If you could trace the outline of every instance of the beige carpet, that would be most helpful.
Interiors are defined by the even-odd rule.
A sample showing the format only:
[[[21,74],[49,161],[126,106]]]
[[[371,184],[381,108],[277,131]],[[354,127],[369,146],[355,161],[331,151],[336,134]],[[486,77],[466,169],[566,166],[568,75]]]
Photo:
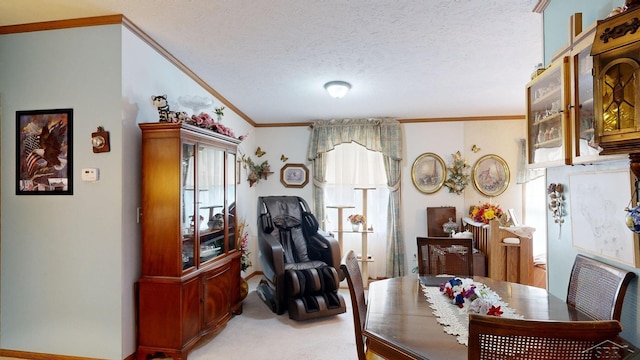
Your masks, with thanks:
[[[269,308],[260,300],[255,291],[259,279],[257,275],[249,280],[250,291],[243,303],[243,313],[232,318],[222,332],[209,340],[205,340],[194,349],[188,356],[189,360],[221,359],[240,360],[249,359],[310,360],[321,360],[328,359],[337,360],[357,359],[352,313],[348,289],[339,289],[347,304],[347,312],[336,316],[306,321],[292,321],[286,313],[279,316],[271,312]]]

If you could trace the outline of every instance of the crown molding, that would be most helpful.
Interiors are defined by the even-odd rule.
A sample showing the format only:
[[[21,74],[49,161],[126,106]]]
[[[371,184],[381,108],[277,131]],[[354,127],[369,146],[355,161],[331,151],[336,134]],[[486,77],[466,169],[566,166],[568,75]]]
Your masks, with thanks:
[[[539,13],[543,13],[551,1],[552,0],[538,0],[538,1],[534,8],[533,7],[533,12]]]
[[[122,24],[124,16],[120,14],[115,15],[111,15],[92,17],[72,19],[58,20],[14,25],[0,26],[0,35],[20,33],[71,28],[94,26],[117,24]]]
[[[129,30],[154,49],[162,56],[201,86],[229,109],[233,111],[251,125],[255,127],[257,125],[251,118],[241,111],[233,104],[214,89],[168,51],[122,14],[61,20],[5,26],[0,26],[0,35],[50,30],[64,29],[82,27],[120,24]]]

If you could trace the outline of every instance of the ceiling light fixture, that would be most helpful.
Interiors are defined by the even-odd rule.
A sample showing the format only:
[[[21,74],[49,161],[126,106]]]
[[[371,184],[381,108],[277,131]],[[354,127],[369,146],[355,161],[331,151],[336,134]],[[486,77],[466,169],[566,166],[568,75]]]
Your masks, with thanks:
[[[352,85],[347,82],[343,81],[332,81],[325,84],[324,87],[331,97],[336,98],[341,98],[345,96],[350,89]]]

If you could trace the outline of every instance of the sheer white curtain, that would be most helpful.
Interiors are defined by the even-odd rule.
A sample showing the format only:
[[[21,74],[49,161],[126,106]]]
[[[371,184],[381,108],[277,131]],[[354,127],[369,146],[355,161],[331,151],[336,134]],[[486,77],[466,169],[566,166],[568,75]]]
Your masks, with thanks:
[[[343,227],[351,228],[346,218],[353,213],[363,214],[363,191],[355,188],[372,188],[376,190],[367,190],[367,227],[373,227],[373,233],[368,234],[368,252],[376,260],[369,265],[369,275],[373,278],[385,276],[386,268],[386,260],[387,209],[389,194],[383,160],[383,155],[379,152],[371,151],[355,142],[339,144],[332,150],[326,153],[326,183],[324,189],[325,204],[337,206],[355,206],[343,210]],[[356,253],[361,254],[361,233],[343,233],[343,252],[353,249]],[[325,229],[334,232],[338,229],[338,210],[327,210],[325,214]]]
[[[533,238],[533,254],[537,262],[546,262],[547,244],[547,215],[546,213],[547,203],[546,169],[542,168],[529,169],[527,166],[527,152],[525,139],[519,139],[519,152],[517,182],[523,184],[524,202],[524,213],[522,219],[525,225],[536,228]]]
[[[548,200],[546,181],[546,176],[541,176],[531,180],[525,184],[525,197],[524,202],[525,206],[524,225],[531,226],[536,229],[533,235],[533,254],[537,261],[546,260],[547,248],[547,198]]]

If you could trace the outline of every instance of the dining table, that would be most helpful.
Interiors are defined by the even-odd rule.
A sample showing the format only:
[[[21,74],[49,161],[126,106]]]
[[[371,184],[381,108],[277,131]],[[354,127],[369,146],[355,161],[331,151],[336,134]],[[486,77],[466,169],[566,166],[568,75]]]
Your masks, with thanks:
[[[446,333],[434,314],[417,275],[404,276],[370,282],[367,297],[368,303],[363,333],[366,337],[369,350],[385,358],[392,359],[416,359],[445,360],[467,359],[467,346],[458,342],[456,336]],[[474,276],[473,280],[484,284],[497,293],[508,306],[527,319],[569,321],[592,320],[591,318],[568,305],[564,299],[560,299],[542,288],[483,277]],[[442,278],[445,283],[450,278]]]

